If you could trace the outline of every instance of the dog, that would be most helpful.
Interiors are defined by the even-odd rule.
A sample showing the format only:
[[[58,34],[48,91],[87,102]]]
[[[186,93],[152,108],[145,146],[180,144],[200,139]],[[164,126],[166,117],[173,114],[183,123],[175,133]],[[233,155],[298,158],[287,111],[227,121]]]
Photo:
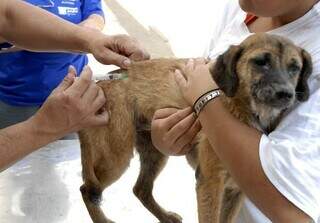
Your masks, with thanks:
[[[108,101],[104,108],[109,111],[110,117],[109,123],[105,126],[86,129],[79,132],[84,182],[80,189],[85,204],[94,223],[111,223],[112,221],[105,216],[99,205],[103,190],[117,180],[127,168],[134,152],[134,147],[139,154],[141,166],[140,173],[133,191],[147,209],[162,223],[179,223],[183,220],[178,214],[166,211],[155,200],[152,194],[154,181],[166,163],[168,158],[155,149],[152,143],[150,133],[150,123],[156,110],[167,107],[182,108],[189,106],[182,96],[172,74],[177,69],[184,69],[187,59],[154,59],[147,61],[133,63],[126,72],[127,79],[97,82],[99,86],[103,89]],[[248,125],[266,133],[274,130],[284,113],[291,109],[297,101],[302,102],[307,100],[309,96],[307,81],[312,71],[312,61],[310,55],[304,50],[296,46],[290,41],[282,37],[266,34],[254,34],[246,39],[239,45],[232,46],[223,54],[219,56],[209,69],[213,78],[223,93],[220,99],[232,115]],[[243,195],[218,158],[205,136],[200,133],[194,149],[187,155],[188,162],[196,169],[198,213],[200,223],[208,223],[233,222],[241,205]]]

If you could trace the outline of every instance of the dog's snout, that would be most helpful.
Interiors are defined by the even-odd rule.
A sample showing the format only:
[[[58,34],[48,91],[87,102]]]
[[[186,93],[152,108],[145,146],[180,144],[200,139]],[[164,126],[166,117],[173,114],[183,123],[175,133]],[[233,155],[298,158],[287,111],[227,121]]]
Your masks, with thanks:
[[[257,102],[265,104],[270,106],[279,108],[280,107],[287,107],[291,104],[292,104],[295,99],[295,89],[290,85],[284,84],[274,83],[272,84],[264,84],[254,85],[253,89],[253,94]]]
[[[291,100],[293,97],[293,93],[285,89],[283,90],[281,90],[275,93],[275,95],[276,99],[281,100]]]

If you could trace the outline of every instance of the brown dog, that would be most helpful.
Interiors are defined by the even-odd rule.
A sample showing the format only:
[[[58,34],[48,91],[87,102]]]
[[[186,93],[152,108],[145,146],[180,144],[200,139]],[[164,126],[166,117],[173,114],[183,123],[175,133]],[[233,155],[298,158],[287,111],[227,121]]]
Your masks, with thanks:
[[[184,108],[188,106],[179,91],[172,74],[176,68],[182,68],[187,60],[169,59],[158,59],[132,64],[128,70],[128,78],[123,80],[105,81],[98,82],[105,92],[108,102],[105,107],[110,113],[110,122],[104,127],[87,129],[80,132],[84,184],[81,188],[83,199],[94,223],[108,223],[113,221],[107,219],[99,206],[102,191],[120,177],[128,166],[135,147],[140,156],[141,167],[140,174],[133,191],[147,209],[151,212],[163,223],[177,223],[182,221],[180,216],[166,211],[156,203],[152,194],[153,182],[166,163],[167,157],[158,152],[152,144],[150,134],[150,125],[154,112],[158,109],[166,107]],[[231,46],[228,51],[219,57],[210,70],[214,79],[224,94],[221,98],[224,104],[234,116],[247,124],[267,133],[274,129],[284,111],[291,107],[295,101],[306,101],[309,95],[307,81],[312,69],[311,59],[308,53],[281,37],[262,34],[251,36],[238,46]],[[204,135],[189,156],[189,161],[197,170],[197,191],[199,222],[206,223],[232,222],[240,206],[242,195],[239,189],[233,182],[214,152]]]

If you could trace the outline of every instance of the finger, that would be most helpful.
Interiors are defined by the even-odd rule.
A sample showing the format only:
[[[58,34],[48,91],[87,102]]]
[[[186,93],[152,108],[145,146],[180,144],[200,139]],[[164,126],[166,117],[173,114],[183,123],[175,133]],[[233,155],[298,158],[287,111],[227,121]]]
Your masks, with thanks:
[[[85,66],[82,71],[79,78],[77,78],[72,86],[68,89],[68,94],[69,92],[71,96],[76,97],[81,97],[86,91],[92,82],[92,72],[89,66]]]
[[[96,98],[94,100],[91,106],[93,112],[96,113],[106,102],[106,100],[103,90],[100,88],[98,92],[98,94]]]
[[[68,73],[73,74],[71,75],[77,76],[77,72],[75,67],[72,65],[71,64],[68,68]]]
[[[177,149],[178,148],[182,148],[178,153],[178,155],[184,155],[188,153],[193,147],[192,146],[193,142],[200,131],[201,129],[201,125],[198,119],[189,130],[182,136],[176,142]]]
[[[76,72],[70,71],[72,72],[68,72],[68,73],[62,81],[54,91],[54,92],[59,91],[63,91],[69,88],[74,82],[76,74]]]
[[[141,47],[142,46],[136,45],[138,46],[132,46],[132,49],[130,49],[131,53],[128,54],[130,55],[129,58],[133,61],[140,61],[150,59],[150,55],[146,50]]]
[[[194,114],[193,113],[189,114],[189,115],[178,122],[175,123],[178,123],[174,125],[167,133],[167,137],[173,139],[177,139],[177,140],[191,128],[196,120],[196,118]],[[181,144],[180,147],[182,147]]]
[[[121,45],[120,48],[124,53],[124,55],[129,57],[130,59],[134,61],[138,61],[145,60],[150,58],[150,54],[146,51],[136,39],[128,37],[129,36],[121,36],[120,38],[120,42],[119,44]]]
[[[192,147],[191,144],[187,143],[189,144],[187,144],[182,148],[178,150],[177,150],[174,152],[173,153],[174,156],[179,156],[186,155],[191,149],[192,151]]]
[[[186,70],[186,72],[194,70],[195,66],[195,63],[193,59],[189,59],[187,63],[185,68]]]
[[[167,117],[165,121],[164,128],[168,130],[169,130],[179,123],[179,122],[187,117],[191,114],[193,113],[193,111],[191,107],[188,107],[182,110],[179,110],[175,113]]]
[[[161,109],[156,110],[155,114],[154,112],[153,120],[166,118],[171,115],[177,112],[179,110],[175,108],[165,108]]]
[[[195,66],[201,65],[205,65],[207,62],[205,58],[197,58],[194,60]]]
[[[183,75],[180,70],[176,70],[174,76],[175,80],[179,87],[180,88],[184,89],[187,85],[187,81],[185,77]]]
[[[92,117],[90,121],[91,125],[95,126],[99,126],[108,124],[109,119],[109,115],[108,111],[105,111],[99,114],[97,114],[93,117]]]
[[[120,67],[124,69],[127,69],[131,63],[131,60],[127,57],[121,55],[115,52],[108,49],[106,49],[106,51],[105,55],[108,55],[108,61],[107,59],[106,64],[112,64]]]
[[[93,82],[92,82],[85,93],[83,94],[82,99],[83,99],[85,103],[89,103],[93,101],[97,97],[100,87],[99,87]]]

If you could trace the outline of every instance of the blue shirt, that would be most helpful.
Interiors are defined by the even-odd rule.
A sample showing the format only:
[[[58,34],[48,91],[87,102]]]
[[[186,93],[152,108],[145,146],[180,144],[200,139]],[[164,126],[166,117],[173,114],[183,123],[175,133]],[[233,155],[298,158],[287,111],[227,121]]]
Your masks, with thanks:
[[[74,65],[79,74],[88,61],[87,55],[82,54],[60,53],[37,53],[26,51],[21,51],[17,52],[0,54],[0,100],[8,104],[20,106],[37,106],[42,104],[52,91],[60,83],[67,73],[69,65]],[[77,24],[88,18],[91,14],[98,14],[103,16],[101,5],[101,0],[27,0],[27,2],[40,7],[58,16],[75,24]]]

